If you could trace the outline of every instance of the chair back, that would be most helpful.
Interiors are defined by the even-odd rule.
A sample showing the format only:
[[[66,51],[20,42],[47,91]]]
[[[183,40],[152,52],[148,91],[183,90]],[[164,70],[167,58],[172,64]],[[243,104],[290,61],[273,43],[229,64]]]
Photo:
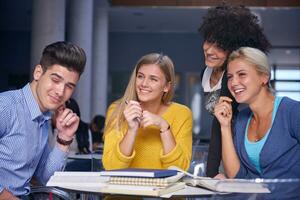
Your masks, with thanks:
[[[54,187],[40,186],[34,186],[30,188],[32,189],[31,190],[30,195],[34,200],[57,199],[68,200],[72,200],[75,199],[71,197],[70,194],[65,191],[62,190]]]
[[[199,176],[206,176],[206,170],[208,151],[208,145],[193,145],[192,150],[192,158],[189,170],[188,171],[193,174]]]

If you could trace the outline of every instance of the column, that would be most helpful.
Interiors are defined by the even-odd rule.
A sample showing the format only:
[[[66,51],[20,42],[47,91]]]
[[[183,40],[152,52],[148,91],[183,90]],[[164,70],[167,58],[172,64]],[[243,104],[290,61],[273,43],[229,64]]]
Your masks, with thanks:
[[[105,115],[107,107],[107,87],[108,65],[108,35],[109,31],[108,22],[108,12],[109,6],[107,1],[95,1],[94,10],[94,19],[93,42],[93,57],[92,80],[92,105],[91,103],[92,109],[92,116],[99,114],[106,116]]]
[[[91,82],[92,72],[91,68],[92,58],[92,37],[93,15],[93,0],[70,0],[68,6],[69,12],[68,37],[68,41],[72,42],[78,45],[84,49],[86,53],[87,58],[87,62],[85,68],[85,70],[80,79],[77,85],[76,90],[73,96],[79,104],[81,115],[81,119],[86,122],[90,122],[91,118]]]
[[[33,0],[32,3],[33,6],[32,11],[32,22],[31,45],[31,73],[35,66],[39,63],[42,51],[47,44],[57,41],[61,41],[65,39],[65,16],[66,0],[53,0],[49,1],[41,0]]]

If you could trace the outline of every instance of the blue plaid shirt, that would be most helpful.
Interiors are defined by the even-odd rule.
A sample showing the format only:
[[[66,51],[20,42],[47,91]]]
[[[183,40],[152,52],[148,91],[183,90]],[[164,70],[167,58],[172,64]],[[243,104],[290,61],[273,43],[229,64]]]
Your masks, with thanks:
[[[5,188],[15,195],[27,195],[30,191],[30,181],[33,175],[44,185],[55,171],[61,171],[66,163],[67,153],[62,151],[57,147],[50,149],[48,143],[48,129],[49,123],[46,122],[52,117],[50,112],[41,113],[38,104],[33,95],[29,84],[19,90],[16,90],[0,93],[0,193]]]

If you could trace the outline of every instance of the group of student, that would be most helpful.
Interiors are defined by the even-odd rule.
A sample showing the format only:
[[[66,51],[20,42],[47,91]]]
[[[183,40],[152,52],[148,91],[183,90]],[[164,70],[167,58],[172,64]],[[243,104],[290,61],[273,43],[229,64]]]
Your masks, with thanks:
[[[206,98],[205,107],[214,116],[207,165],[207,175],[211,177],[246,178],[300,178],[300,103],[286,97],[276,97],[270,84],[271,72],[266,53],[271,46],[259,25],[257,18],[247,7],[223,5],[209,9],[199,30],[204,39],[203,49],[206,67],[203,74],[202,83]],[[0,94],[0,199],[19,199],[30,192],[30,181],[33,176],[44,185],[55,171],[62,170],[66,162],[69,147],[79,124],[80,118],[70,109],[62,106],[71,96],[84,69],[86,58],[84,51],[76,45],[66,42],[56,42],[45,47],[40,62],[35,68],[32,81],[20,90],[9,91]],[[192,112],[188,107],[172,101],[175,85],[175,70],[172,60],[165,54],[151,53],[144,56],[137,62],[123,96],[109,106],[106,118],[104,134],[104,147],[102,161],[105,169],[113,169],[133,167],[138,168],[153,168],[164,169],[174,165],[187,171],[190,165],[192,148]],[[57,111],[56,125],[57,133],[55,148],[49,148],[47,143],[49,127],[47,121],[51,116],[51,111]],[[222,159],[225,174],[219,174],[219,166]]]

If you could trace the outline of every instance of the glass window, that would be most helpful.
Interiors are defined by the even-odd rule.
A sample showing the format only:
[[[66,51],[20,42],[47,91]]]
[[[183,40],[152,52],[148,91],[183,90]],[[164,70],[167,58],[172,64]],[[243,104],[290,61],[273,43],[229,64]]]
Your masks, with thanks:
[[[288,82],[280,81],[276,81],[275,84],[276,91],[294,91],[299,92],[300,88],[300,82]]]
[[[275,74],[276,81],[277,80],[298,80],[299,82],[300,78],[300,70],[298,69],[276,69]]]
[[[300,68],[296,65],[290,66],[292,65],[283,66],[285,65],[281,65],[279,66],[273,67],[272,74],[271,78],[272,77],[274,83],[274,87],[277,96],[286,96],[292,98],[292,99],[300,101]]]
[[[276,92],[276,95],[279,96],[286,96],[290,98],[295,100],[300,101],[300,92]]]

